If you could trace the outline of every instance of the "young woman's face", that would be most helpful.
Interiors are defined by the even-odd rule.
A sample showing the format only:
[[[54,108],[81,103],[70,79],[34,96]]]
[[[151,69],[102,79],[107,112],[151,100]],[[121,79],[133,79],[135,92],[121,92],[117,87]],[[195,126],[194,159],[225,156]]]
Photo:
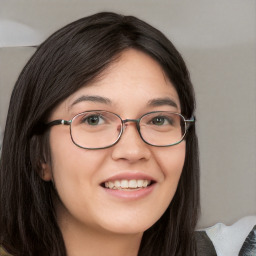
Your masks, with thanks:
[[[170,203],[175,193],[183,167],[185,156],[185,141],[171,147],[156,147],[146,144],[141,138],[134,123],[128,122],[119,142],[112,147],[94,150],[80,148],[71,141],[69,126],[63,125],[52,126],[50,134],[50,143],[52,164],[44,167],[44,180],[53,180],[61,202],[56,204],[57,216],[61,225],[73,227],[85,228],[94,230],[128,234],[143,232],[155,223],[165,211]],[[60,119],[69,120],[81,112],[93,110],[106,110],[117,114],[123,119],[139,119],[143,114],[153,111],[168,111],[180,113],[180,104],[178,95],[172,84],[166,77],[159,64],[150,57],[142,52],[130,49],[124,52],[119,59],[108,68],[99,80],[80,89],[59,105],[53,112],[49,121]],[[149,186],[137,188],[124,188],[132,179],[132,184],[144,183],[148,180],[153,183]],[[122,186],[117,189],[106,188],[103,184],[109,184],[108,180],[117,185],[122,182]],[[101,101],[100,97],[106,99]]]

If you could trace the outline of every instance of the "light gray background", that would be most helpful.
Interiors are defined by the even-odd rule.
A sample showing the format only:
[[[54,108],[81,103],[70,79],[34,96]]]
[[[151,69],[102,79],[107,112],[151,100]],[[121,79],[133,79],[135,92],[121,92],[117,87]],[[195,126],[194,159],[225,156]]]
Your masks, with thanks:
[[[231,224],[243,216],[256,215],[256,69],[256,0],[250,0],[185,0],[163,0],[159,1],[147,0],[132,0],[128,1],[108,0],[75,1],[59,0],[38,1],[26,0],[0,0],[0,125],[3,130],[10,94],[16,79],[24,64],[33,53],[35,49],[31,47],[21,47],[38,44],[57,29],[70,22],[84,16],[100,11],[114,11],[124,14],[129,14],[137,16],[163,31],[181,52],[190,70],[197,97],[197,126],[199,138],[201,163],[201,185],[202,213],[198,227],[207,227],[219,222]]]

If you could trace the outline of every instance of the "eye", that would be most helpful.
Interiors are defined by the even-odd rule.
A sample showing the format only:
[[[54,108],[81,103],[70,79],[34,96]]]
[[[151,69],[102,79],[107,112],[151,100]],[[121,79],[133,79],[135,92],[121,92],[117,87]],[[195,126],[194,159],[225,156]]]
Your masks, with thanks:
[[[158,126],[167,125],[168,125],[172,124],[172,120],[168,117],[164,116],[157,116],[153,118],[152,117],[151,123]]]
[[[100,125],[104,123],[104,120],[102,116],[100,115],[89,115],[91,116],[87,116],[82,119],[82,123],[89,124],[87,125],[95,126]]]

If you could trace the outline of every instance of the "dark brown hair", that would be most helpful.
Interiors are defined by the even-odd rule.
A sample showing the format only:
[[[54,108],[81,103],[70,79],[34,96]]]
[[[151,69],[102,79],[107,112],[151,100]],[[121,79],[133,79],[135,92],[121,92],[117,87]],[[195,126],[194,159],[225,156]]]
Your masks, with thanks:
[[[181,105],[181,113],[189,119],[193,114],[195,105],[194,93],[187,68],[181,56],[170,41],[159,31],[146,23],[132,16],[124,16],[113,13],[99,13],[76,21],[59,30],[42,43],[23,69],[16,83],[11,98],[4,135],[0,166],[0,244],[13,255],[22,256],[46,255],[65,256],[66,250],[62,235],[56,221],[51,195],[53,190],[52,183],[43,181],[38,174],[40,170],[42,161],[46,161],[50,158],[47,132],[43,132],[42,125],[55,107],[67,97],[99,76],[125,49],[132,48],[142,51],[150,56],[159,63],[174,86],[179,96]],[[194,125],[189,130],[186,139],[186,158],[182,174],[173,200],[161,218],[150,228],[144,232],[138,256],[191,256],[196,255],[196,247],[194,239],[194,230],[197,222],[199,210],[199,170],[197,138]]]

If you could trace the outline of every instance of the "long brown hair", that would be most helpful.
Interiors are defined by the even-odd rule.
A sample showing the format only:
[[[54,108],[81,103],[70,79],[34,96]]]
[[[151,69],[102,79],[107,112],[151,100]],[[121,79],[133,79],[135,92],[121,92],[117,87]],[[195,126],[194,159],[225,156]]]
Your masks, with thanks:
[[[51,197],[53,190],[52,183],[43,181],[38,174],[40,170],[42,161],[49,161],[50,157],[48,138],[48,134],[42,130],[43,124],[55,106],[83,86],[98,78],[102,72],[127,48],[134,48],[147,54],[157,61],[175,87],[180,99],[182,115],[189,118],[194,114],[195,101],[193,88],[187,68],[181,56],[170,41],[159,31],[148,24],[132,16],[124,16],[113,13],[99,13],[76,21],[59,30],[42,43],[22,71],[16,83],[11,98],[3,141],[0,168],[0,244],[13,255],[24,256],[44,255],[65,256],[66,252],[63,237],[57,224]],[[189,130],[186,139],[186,158],[182,174],[173,200],[161,218],[150,228],[144,232],[138,256],[191,256],[196,255],[196,247],[194,239],[194,231],[199,212],[199,169],[197,136],[193,125]]]

